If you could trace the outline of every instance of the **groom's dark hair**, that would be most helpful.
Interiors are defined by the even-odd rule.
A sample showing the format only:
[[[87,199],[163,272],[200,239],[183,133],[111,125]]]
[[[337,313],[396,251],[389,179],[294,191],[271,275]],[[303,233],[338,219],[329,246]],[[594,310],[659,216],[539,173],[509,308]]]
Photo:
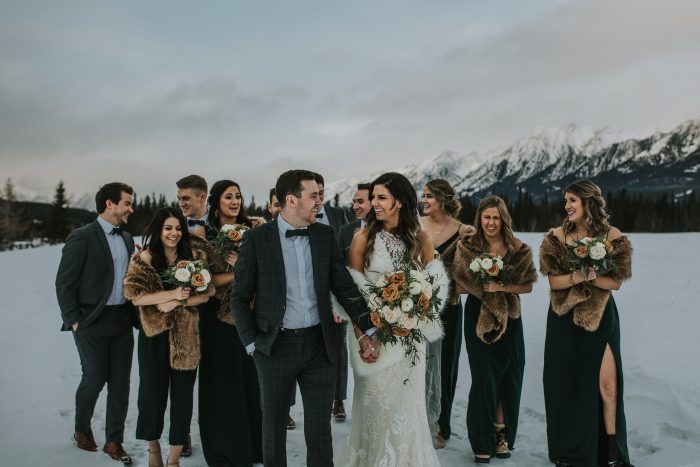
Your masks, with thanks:
[[[281,207],[284,208],[286,204],[286,196],[290,194],[296,197],[300,197],[303,188],[301,182],[307,180],[315,180],[316,173],[306,170],[301,170],[297,169],[285,172],[278,177],[275,188],[275,192]]]

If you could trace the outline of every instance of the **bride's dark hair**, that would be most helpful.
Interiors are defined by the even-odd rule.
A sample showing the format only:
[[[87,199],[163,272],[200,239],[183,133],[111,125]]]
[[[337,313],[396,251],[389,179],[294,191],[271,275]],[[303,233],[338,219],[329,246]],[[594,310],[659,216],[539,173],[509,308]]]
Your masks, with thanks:
[[[370,200],[374,198],[374,187],[378,185],[384,186],[394,198],[394,203],[401,202],[398,225],[392,233],[403,241],[407,249],[408,260],[415,266],[421,265],[421,246],[416,235],[420,229],[417,207],[418,203],[416,192],[410,182],[404,175],[394,172],[389,172],[381,175],[370,184],[369,192]],[[382,229],[383,223],[376,219],[375,211],[371,208],[366,217],[368,236],[367,246],[363,256],[364,267],[368,268],[371,257],[373,253],[376,236]]]

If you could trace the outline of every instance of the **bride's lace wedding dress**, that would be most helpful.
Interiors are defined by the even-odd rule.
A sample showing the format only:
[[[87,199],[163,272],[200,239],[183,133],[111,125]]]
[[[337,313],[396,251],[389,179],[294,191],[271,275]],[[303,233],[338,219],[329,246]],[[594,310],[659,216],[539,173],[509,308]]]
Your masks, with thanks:
[[[426,378],[425,341],[418,346],[422,357],[413,368],[405,356],[401,345],[383,347],[377,362],[373,364],[363,363],[359,357],[359,347],[353,334],[348,338],[354,374],[354,389],[352,411],[352,430],[336,463],[339,467],[415,467],[440,466],[433,444],[427,417],[425,383]],[[382,230],[376,237],[374,251],[369,267],[363,274],[356,271],[351,272],[360,289],[366,288],[367,281],[375,283],[381,273],[403,269],[406,247],[400,239]],[[441,263],[435,259],[426,267],[444,283],[439,295],[443,296],[444,305],[447,293],[447,277]],[[430,341],[441,337],[442,331],[438,319],[434,327],[423,332]]]

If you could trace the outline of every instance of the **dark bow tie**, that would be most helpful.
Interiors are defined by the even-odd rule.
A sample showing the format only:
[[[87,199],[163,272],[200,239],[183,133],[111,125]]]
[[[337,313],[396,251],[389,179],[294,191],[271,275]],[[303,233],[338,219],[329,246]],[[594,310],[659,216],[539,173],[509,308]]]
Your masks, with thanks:
[[[199,225],[200,226],[205,226],[206,224],[207,223],[203,220],[195,219],[188,219],[187,222],[188,222],[188,226],[192,227],[193,226]]]
[[[296,236],[308,236],[309,234],[307,229],[291,229],[286,231],[285,237],[288,238]]]
[[[316,216],[316,218],[323,218],[324,216],[324,214],[322,213],[317,213]]]
[[[118,235],[122,236],[124,231],[123,230],[123,229],[119,227],[114,227],[110,233],[112,235]]]

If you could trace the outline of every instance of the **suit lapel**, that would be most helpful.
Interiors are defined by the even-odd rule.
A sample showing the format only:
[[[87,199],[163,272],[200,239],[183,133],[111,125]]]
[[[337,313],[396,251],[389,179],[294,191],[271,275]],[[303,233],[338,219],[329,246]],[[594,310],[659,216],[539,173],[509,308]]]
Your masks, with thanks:
[[[129,234],[125,232],[123,235],[123,239],[126,246],[129,258],[130,258],[133,253],[135,248],[134,243],[133,237]]]
[[[96,219],[93,224],[96,235],[98,239],[98,243],[100,244],[104,254],[104,261],[106,262],[108,274],[110,275],[110,283],[114,281],[114,262],[109,245],[107,241],[106,235],[102,227]],[[104,299],[106,301],[111,293],[111,288],[107,290]]]
[[[281,243],[279,236],[279,229],[277,219],[269,224],[265,224],[270,226],[268,230],[268,241],[270,245],[274,262],[282,288],[283,293],[286,294],[286,278]]]

